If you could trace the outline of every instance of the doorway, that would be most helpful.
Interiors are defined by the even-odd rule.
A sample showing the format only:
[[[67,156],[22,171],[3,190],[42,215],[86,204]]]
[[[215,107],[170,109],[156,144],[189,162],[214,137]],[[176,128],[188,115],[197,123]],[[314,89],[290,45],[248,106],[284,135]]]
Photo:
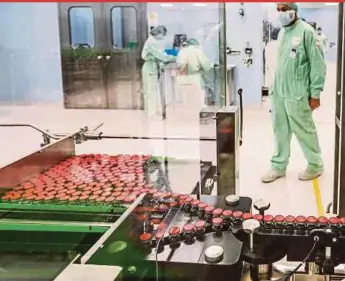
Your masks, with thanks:
[[[143,44],[147,36],[146,4],[141,3],[59,3],[59,21],[64,100],[65,108],[104,109],[141,109],[143,105],[141,89],[141,60],[140,56]]]

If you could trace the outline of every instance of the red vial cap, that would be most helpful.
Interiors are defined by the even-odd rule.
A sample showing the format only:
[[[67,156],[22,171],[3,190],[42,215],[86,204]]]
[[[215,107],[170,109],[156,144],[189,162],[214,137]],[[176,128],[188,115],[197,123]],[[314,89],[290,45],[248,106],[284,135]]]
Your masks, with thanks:
[[[208,214],[212,214],[212,213],[214,209],[214,207],[210,206],[209,206],[205,208],[205,213]]]
[[[136,191],[133,192],[129,195],[136,198],[140,195],[140,192]]]
[[[340,219],[340,223],[343,224],[345,224],[345,217],[341,217]]]
[[[170,228],[169,233],[169,235],[174,236],[176,236],[180,234],[180,228],[175,226],[175,227]]]
[[[85,200],[89,199],[89,196],[87,195],[83,195],[79,197],[79,200]]]
[[[199,204],[199,200],[193,200],[191,203],[191,204],[193,207],[197,207]]]
[[[222,225],[223,221],[223,219],[219,217],[215,218],[212,219],[212,224],[216,226],[218,226]]]
[[[167,192],[163,194],[163,198],[167,199],[172,197],[172,192]]]
[[[105,200],[106,198],[102,196],[100,198],[99,196],[96,200],[97,202],[101,202]]]
[[[161,223],[161,220],[156,218],[152,219],[149,221],[153,224],[158,225]]]
[[[205,228],[206,224],[206,222],[202,220],[200,220],[195,223],[195,228],[198,230],[203,230]]]
[[[253,216],[253,220],[254,219],[258,221],[262,221],[263,220],[263,216],[260,214],[256,214]]]
[[[135,201],[135,197],[130,196],[126,198],[125,197],[124,202],[130,204],[128,203],[133,203]]]
[[[158,207],[158,211],[163,212],[164,212],[168,210],[168,206],[164,205],[165,204],[160,204]]]
[[[263,220],[265,221],[263,222],[272,222],[274,218],[272,215],[265,215]]]
[[[285,221],[288,223],[294,223],[296,219],[294,216],[288,215],[287,217],[286,215]]]
[[[115,201],[115,197],[113,196],[109,196],[111,197],[108,197],[104,200],[107,202],[111,202]]]
[[[328,219],[325,217],[319,217],[318,219],[318,223],[324,224],[328,223]]]
[[[188,197],[188,195],[187,195],[181,194],[183,195],[179,195],[178,198],[181,200],[186,200]]]
[[[207,204],[202,202],[203,203],[199,203],[198,206],[199,209],[205,209],[207,206]]]
[[[224,210],[222,215],[224,215],[222,216],[228,218],[231,217],[233,212],[230,210]]]
[[[120,202],[123,202],[126,197],[121,195],[121,196],[116,197],[116,200]]]
[[[274,217],[274,221],[278,223],[281,223],[285,221],[285,217],[281,215],[278,215]]]
[[[147,242],[151,240],[152,236],[152,234],[150,233],[144,233],[140,235],[140,241],[143,242]]]
[[[150,195],[151,194],[152,195],[156,193],[157,192],[159,191],[156,189],[152,189],[148,191]]]
[[[156,199],[160,199],[161,198],[163,194],[161,192],[157,192],[153,194],[153,198]]]
[[[304,216],[297,216],[296,218],[296,222],[299,223],[306,223],[307,222],[307,218]]]
[[[185,226],[184,224],[183,231],[183,232],[188,233],[192,232],[194,229],[194,225],[192,224],[186,224]]]
[[[252,218],[252,214],[250,213],[244,213],[242,217],[244,220],[247,220]]]
[[[173,201],[175,202],[171,202],[169,203],[170,207],[177,207],[181,204],[179,202]]]
[[[332,224],[339,224],[340,220],[336,217],[332,217],[329,219],[329,223]]]
[[[121,195],[121,192],[117,191],[113,192],[112,195],[113,197],[117,197]]]
[[[243,214],[243,212],[241,211],[236,211],[232,214],[233,218],[237,219],[242,218]]]
[[[307,222],[313,224],[318,222],[316,221],[318,221],[316,217],[312,216],[310,216],[307,218]]]
[[[215,208],[217,209],[214,209],[212,213],[214,217],[215,216],[221,216],[223,212],[223,209],[219,208]]]
[[[184,202],[185,203],[191,203],[194,199],[190,197],[189,197],[185,199]]]

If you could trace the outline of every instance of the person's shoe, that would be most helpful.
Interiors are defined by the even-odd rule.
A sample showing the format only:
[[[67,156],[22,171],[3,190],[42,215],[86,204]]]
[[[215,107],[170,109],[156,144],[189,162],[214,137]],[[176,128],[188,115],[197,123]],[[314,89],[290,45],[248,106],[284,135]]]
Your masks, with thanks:
[[[323,169],[318,171],[315,171],[309,168],[307,168],[304,172],[300,173],[298,177],[300,181],[310,181],[319,177],[323,173]]]
[[[269,183],[273,182],[278,179],[285,176],[285,172],[284,171],[280,171],[272,168],[267,173],[262,176],[261,181],[264,183]]]

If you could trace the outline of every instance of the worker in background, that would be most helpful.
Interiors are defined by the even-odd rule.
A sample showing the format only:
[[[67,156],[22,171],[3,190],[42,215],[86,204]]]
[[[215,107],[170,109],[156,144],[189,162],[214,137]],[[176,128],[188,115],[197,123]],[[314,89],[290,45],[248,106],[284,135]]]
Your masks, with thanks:
[[[180,51],[177,58],[178,76],[178,87],[181,93],[183,103],[187,109],[191,110],[195,109],[199,113],[200,109],[205,106],[205,83],[203,78],[203,74],[207,73],[212,69],[213,65],[210,61],[206,56],[204,52],[200,47],[199,42],[195,39],[191,39],[187,40],[184,47]]]
[[[207,83],[208,87],[207,86],[208,96],[211,103],[216,105],[220,105],[222,100],[221,93],[221,80],[220,82],[221,77],[219,65],[220,65],[220,52],[225,46],[220,46],[220,42],[221,36],[224,32],[224,23],[223,21],[217,24],[212,27],[208,33],[206,38],[203,44],[203,49],[206,55],[213,65],[214,67],[211,74],[205,76],[204,79]]]
[[[322,46],[324,53],[325,54],[327,53],[328,49],[328,39],[326,35],[322,32],[322,28],[320,27],[318,27],[317,30],[317,38],[318,40]]]
[[[299,174],[299,179],[305,181],[314,179],[320,176],[323,172],[323,165],[316,127],[311,112],[320,106],[320,94],[324,88],[326,73],[326,66],[322,50],[317,38],[315,30],[308,24],[298,19],[297,12],[297,5],[294,3],[278,3],[277,7],[282,28],[278,37],[278,58],[274,78],[273,88],[271,94],[273,125],[276,148],[276,151],[271,160],[271,169],[261,178],[264,183],[272,182],[285,175],[290,155],[290,146],[292,134],[295,135],[301,147],[308,164],[306,170]]]
[[[159,80],[160,71],[160,67],[161,63],[166,63],[173,62],[176,60],[174,56],[167,55],[164,51],[163,44],[160,43],[165,38],[167,31],[166,26],[157,26],[150,31],[150,34],[144,45],[142,52],[142,58],[145,62],[142,68],[142,76],[143,86],[145,105],[145,109],[148,115],[148,116],[152,116],[160,112],[162,108],[160,101]]]

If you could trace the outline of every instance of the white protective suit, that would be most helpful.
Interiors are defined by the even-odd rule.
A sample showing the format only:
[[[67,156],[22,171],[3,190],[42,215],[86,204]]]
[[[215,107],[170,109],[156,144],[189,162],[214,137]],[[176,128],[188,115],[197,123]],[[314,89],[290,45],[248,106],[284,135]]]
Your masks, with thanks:
[[[184,107],[189,111],[195,111],[199,112],[205,105],[205,96],[204,83],[202,77],[202,73],[210,71],[212,67],[211,63],[204,53],[202,49],[198,46],[193,45],[189,45],[189,46],[182,48],[177,58],[177,65],[180,70],[179,71],[178,80],[177,78],[178,90],[181,95]]]

